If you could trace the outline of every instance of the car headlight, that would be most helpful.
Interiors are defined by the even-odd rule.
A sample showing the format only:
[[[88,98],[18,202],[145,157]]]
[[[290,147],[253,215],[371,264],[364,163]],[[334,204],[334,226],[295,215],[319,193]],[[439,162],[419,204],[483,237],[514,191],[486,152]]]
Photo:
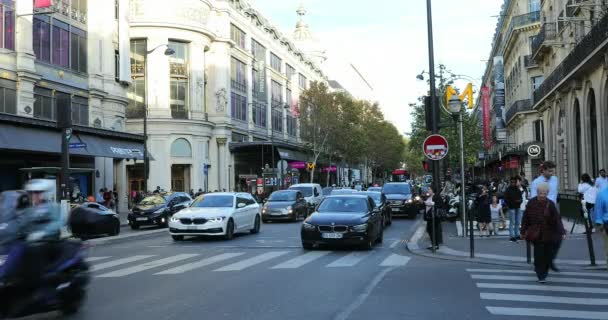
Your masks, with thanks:
[[[268,211],[267,207],[263,207],[262,209],[262,213],[266,213]]]
[[[215,217],[207,219],[209,223],[210,222],[219,222],[223,221],[226,217],[222,217],[224,216],[220,217]]]
[[[302,225],[303,229],[310,231],[315,230],[316,230],[316,226],[313,225],[305,222]]]
[[[289,207],[286,207],[287,212],[289,213],[293,213],[293,209],[292,206],[287,206]]]
[[[366,223],[364,224],[356,225],[351,227],[351,230],[357,232],[363,232],[367,231],[368,224]]]
[[[170,218],[171,223],[172,222],[179,222],[179,219],[173,216]]]
[[[416,201],[420,201],[421,200],[420,196],[416,196],[415,199]]]
[[[166,209],[164,208],[162,208],[157,210],[153,213],[156,214],[160,214],[164,212],[165,212]]]
[[[411,199],[406,200],[408,201],[404,201],[404,203],[411,203],[414,201]]]

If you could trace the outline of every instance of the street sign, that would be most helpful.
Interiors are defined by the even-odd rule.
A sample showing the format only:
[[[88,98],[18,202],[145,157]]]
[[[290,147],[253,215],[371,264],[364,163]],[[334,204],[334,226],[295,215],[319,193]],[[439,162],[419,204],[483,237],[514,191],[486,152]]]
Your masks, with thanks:
[[[208,175],[208,166],[207,164],[203,164],[203,171],[204,175]]]
[[[423,152],[426,157],[431,160],[435,160],[435,161],[443,159],[448,153],[448,143],[445,137],[437,134],[429,135],[425,140],[423,144]]]
[[[87,147],[86,143],[69,143],[69,148],[72,149],[85,148]]]
[[[541,147],[538,145],[530,145],[527,150],[528,155],[532,157],[536,157],[540,156],[541,152]]]

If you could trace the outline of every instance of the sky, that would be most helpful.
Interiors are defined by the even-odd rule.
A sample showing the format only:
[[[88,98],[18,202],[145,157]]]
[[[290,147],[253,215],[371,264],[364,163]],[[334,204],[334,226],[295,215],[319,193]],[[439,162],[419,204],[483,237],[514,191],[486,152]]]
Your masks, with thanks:
[[[356,66],[373,88],[373,96],[379,103],[387,120],[392,121],[402,134],[410,132],[410,111],[408,105],[428,91],[428,82],[415,79],[417,74],[429,70],[426,13],[426,0],[303,0],[308,13],[305,20],[313,33],[327,51],[328,61],[347,61]],[[432,0],[435,65],[444,64],[454,73],[481,79],[490,51],[497,20],[503,0]],[[259,11],[285,34],[291,36],[298,20],[296,11],[302,0],[250,0]],[[340,75],[326,74],[331,79],[340,79]],[[329,64],[325,69],[333,71]]]

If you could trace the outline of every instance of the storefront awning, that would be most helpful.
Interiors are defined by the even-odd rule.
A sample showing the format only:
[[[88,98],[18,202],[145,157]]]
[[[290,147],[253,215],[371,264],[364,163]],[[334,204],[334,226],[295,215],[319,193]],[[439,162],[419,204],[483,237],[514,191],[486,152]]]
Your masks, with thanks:
[[[283,148],[277,148],[279,154],[282,160],[298,161],[302,161],[304,162],[308,160],[308,156],[302,152]]]
[[[29,151],[51,153],[61,153],[61,133],[56,130],[4,124],[0,126],[0,149],[20,151]],[[70,149],[70,154],[96,157],[100,157],[143,160],[143,144],[136,141],[121,140],[117,138],[96,136],[91,134],[75,132],[71,138],[70,143],[75,144],[79,144]]]

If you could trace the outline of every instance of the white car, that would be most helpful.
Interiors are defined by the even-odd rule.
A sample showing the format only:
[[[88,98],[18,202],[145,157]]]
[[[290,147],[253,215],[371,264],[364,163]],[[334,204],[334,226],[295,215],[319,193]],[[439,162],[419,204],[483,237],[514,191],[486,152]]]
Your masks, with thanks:
[[[260,206],[249,193],[239,193],[229,192],[227,193],[216,193],[199,196],[189,207],[180,211],[172,216],[169,222],[169,231],[172,237],[176,241],[184,240],[184,236],[200,236],[205,235],[218,236],[222,236],[227,240],[232,239],[235,233],[245,232],[258,233],[260,229]]]

